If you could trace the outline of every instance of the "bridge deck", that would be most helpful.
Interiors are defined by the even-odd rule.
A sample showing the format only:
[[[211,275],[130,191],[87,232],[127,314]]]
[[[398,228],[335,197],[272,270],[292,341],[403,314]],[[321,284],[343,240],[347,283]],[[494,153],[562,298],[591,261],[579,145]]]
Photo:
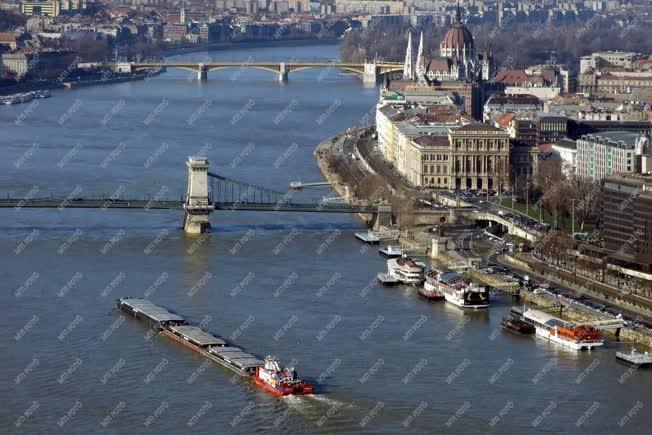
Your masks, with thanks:
[[[132,200],[101,199],[71,199],[59,198],[37,199],[0,199],[0,208],[51,208],[64,209],[68,208],[91,209],[148,209],[171,210],[183,210],[183,202],[177,201]],[[266,211],[305,212],[350,213],[376,213],[376,207],[370,206],[353,206],[345,204],[297,203],[264,203],[242,202],[214,202],[215,210]]]

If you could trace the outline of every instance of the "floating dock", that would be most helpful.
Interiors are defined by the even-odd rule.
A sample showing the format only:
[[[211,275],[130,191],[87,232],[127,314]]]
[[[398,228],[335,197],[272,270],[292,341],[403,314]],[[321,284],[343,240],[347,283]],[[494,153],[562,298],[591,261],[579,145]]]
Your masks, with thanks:
[[[360,233],[355,233],[355,237],[361,241],[365,243],[372,244],[376,244],[380,243],[381,239],[380,235],[371,231],[366,231],[368,232]]]
[[[397,285],[401,282],[397,278],[393,276],[388,273],[378,273],[377,278],[380,283],[387,286]]]
[[[630,353],[620,352],[616,352],[616,358],[627,363],[635,365],[639,367],[652,367],[652,355],[647,352],[642,353],[632,349]]]
[[[385,257],[390,258],[397,258],[402,256],[403,252],[400,246],[396,246],[388,245],[387,248],[383,248],[379,249],[379,254]]]
[[[163,335],[168,337],[211,360],[243,376],[253,376],[257,368],[265,365],[264,361],[255,356],[244,351],[240,348],[231,346],[223,339],[188,323],[180,316],[147,300],[138,298],[122,298],[117,300],[116,305],[118,309],[155,328]]]

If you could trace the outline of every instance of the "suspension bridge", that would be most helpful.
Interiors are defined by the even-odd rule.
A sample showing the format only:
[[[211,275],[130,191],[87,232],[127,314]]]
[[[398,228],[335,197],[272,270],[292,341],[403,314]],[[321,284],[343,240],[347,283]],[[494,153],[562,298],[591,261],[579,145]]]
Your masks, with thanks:
[[[280,192],[210,172],[208,159],[201,157],[189,157],[186,163],[188,168],[188,182],[186,198],[177,201],[160,199],[155,197],[151,199],[125,199],[116,194],[95,198],[83,197],[73,194],[63,197],[37,198],[12,198],[0,199],[0,208],[55,208],[60,210],[76,208],[85,209],[121,209],[184,210],[184,231],[189,234],[201,234],[210,230],[210,214],[217,210],[335,213],[372,214],[379,220],[391,222],[391,208],[387,206],[359,205],[326,201],[301,199],[294,191]]]

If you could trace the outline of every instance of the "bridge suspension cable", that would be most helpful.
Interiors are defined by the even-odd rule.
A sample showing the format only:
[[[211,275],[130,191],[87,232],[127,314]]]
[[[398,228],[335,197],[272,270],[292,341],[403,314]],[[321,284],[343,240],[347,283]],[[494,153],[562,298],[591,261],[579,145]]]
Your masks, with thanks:
[[[265,204],[290,203],[294,195],[290,192],[282,192],[258,186],[214,173],[208,171],[208,175],[211,179],[211,200],[215,202],[232,203],[248,203]]]

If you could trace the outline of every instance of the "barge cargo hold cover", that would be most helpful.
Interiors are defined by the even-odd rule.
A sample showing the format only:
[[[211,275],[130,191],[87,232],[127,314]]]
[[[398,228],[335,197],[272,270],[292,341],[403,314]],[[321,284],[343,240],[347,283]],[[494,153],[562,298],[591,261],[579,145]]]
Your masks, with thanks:
[[[277,395],[304,395],[313,393],[313,387],[308,383],[297,378],[294,368],[281,368],[278,358],[269,356],[264,361],[238,347],[229,346],[227,342],[221,338],[203,330],[199,327],[188,324],[182,317],[154,304],[147,300],[139,298],[121,298],[116,301],[117,309],[139,320],[149,323],[156,331],[232,371],[244,376],[253,378],[256,384]]]
[[[184,318],[176,314],[172,313],[166,309],[156,305],[147,300],[139,298],[122,298],[117,301],[117,307],[122,311],[132,315],[139,320],[145,320],[151,323],[163,325],[170,323],[175,324],[184,322]]]
[[[176,335],[200,347],[215,346],[223,346],[227,343],[222,339],[217,337],[195,326],[189,325],[178,325],[169,327],[170,331]]]

